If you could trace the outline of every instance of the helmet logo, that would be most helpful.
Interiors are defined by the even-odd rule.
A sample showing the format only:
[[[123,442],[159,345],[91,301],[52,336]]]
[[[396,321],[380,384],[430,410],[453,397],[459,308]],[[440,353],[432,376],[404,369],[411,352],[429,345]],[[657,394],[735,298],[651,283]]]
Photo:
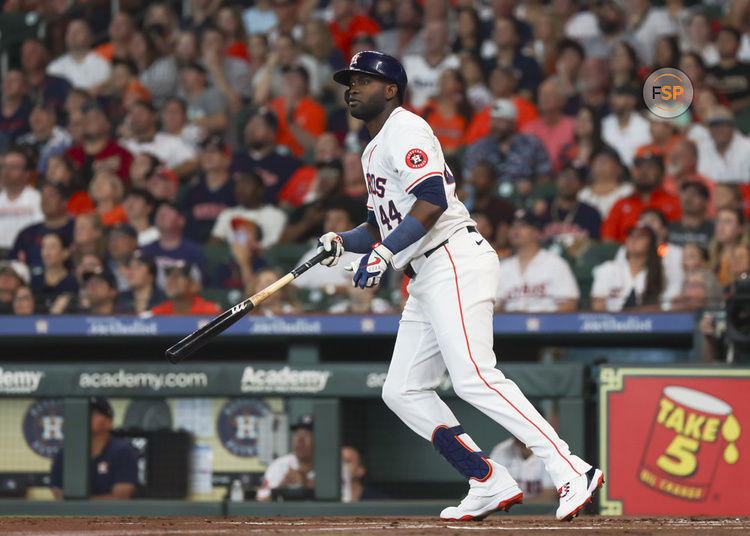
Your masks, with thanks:
[[[356,67],[358,61],[361,54],[361,52],[359,52],[353,56],[350,62],[350,67]]]

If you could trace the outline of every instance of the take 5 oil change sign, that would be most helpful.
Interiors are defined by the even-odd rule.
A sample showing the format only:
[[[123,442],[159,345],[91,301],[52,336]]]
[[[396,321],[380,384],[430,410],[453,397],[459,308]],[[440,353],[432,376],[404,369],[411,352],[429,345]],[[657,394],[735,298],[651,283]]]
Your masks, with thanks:
[[[750,474],[750,406],[747,402],[747,394],[750,390],[750,369],[708,369],[608,368],[600,370],[600,455],[606,481],[600,500],[601,512],[608,515],[626,514],[673,515],[747,515],[748,509],[743,480],[737,476]]]

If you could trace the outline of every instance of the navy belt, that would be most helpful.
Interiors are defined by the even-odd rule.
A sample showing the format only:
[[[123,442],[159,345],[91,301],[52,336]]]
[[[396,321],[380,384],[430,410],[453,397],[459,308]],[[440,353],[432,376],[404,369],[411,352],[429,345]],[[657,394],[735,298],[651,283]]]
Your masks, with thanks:
[[[430,249],[423,254],[426,259],[436,251],[445,245],[449,242],[450,237],[436,246]],[[411,279],[414,279],[417,275],[412,266],[410,262],[404,269],[404,274]],[[477,232],[476,226],[467,226],[466,228],[468,232]]]

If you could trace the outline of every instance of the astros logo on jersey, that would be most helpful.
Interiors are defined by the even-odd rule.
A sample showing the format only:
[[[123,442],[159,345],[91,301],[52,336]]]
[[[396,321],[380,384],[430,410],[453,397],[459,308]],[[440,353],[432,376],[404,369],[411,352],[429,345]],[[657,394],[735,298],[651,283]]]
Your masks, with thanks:
[[[411,168],[418,169],[424,167],[428,162],[428,158],[425,152],[418,148],[414,148],[407,152],[405,160],[407,165]]]

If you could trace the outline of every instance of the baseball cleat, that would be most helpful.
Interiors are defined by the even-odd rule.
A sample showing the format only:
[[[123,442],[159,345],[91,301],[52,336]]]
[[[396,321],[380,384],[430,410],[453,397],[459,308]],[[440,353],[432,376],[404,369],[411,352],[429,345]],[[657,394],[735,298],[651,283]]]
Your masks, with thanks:
[[[586,504],[591,501],[592,497],[599,489],[604,481],[602,470],[593,467],[584,474],[577,477],[563,485],[558,491],[560,498],[560,504],[556,513],[556,518],[561,521],[570,521],[579,514]]]
[[[502,491],[491,495],[478,495],[482,490],[475,488],[471,488],[466,496],[457,507],[446,507],[440,514],[441,520],[446,521],[480,521],[489,515],[500,510],[508,511],[513,505],[521,503],[523,499],[523,493],[517,485],[514,485]]]

